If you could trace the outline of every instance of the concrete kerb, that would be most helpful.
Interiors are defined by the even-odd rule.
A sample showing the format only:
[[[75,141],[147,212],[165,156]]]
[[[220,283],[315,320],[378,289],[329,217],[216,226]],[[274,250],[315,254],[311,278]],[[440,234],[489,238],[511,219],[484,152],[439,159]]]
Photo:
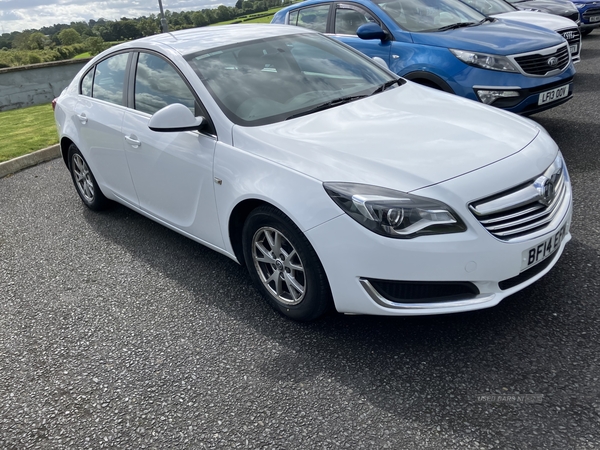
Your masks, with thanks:
[[[8,161],[0,163],[0,178],[7,176],[22,170],[56,158],[61,157],[60,146],[57,144],[50,147],[36,151],[32,153],[18,157]]]

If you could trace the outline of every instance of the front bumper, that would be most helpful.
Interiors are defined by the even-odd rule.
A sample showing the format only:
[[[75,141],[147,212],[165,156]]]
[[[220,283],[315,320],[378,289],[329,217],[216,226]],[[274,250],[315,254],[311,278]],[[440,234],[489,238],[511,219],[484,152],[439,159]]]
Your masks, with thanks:
[[[495,306],[503,299],[533,283],[547,273],[557,262],[571,236],[569,230],[572,214],[571,186],[567,182],[566,206],[555,223],[538,238],[516,242],[506,242],[493,237],[466,208],[473,196],[490,195],[499,190],[493,181],[508,176],[512,179],[521,180],[537,176],[535,164],[529,163],[529,169],[525,169],[525,162],[532,157],[518,154],[504,160],[470,174],[419,191],[418,195],[441,199],[454,208],[468,226],[468,231],[461,233],[430,236],[407,240],[391,239],[374,234],[344,214],[307,232],[307,236],[317,250],[328,277],[337,310],[343,313],[383,315],[425,315],[450,313],[481,309]],[[418,284],[469,285],[477,288],[466,295],[452,295],[406,301],[390,297],[374,283],[382,280],[386,283]],[[522,270],[524,256],[559,233],[564,236],[554,252],[538,264]],[[473,185],[486,187],[473,194]],[[527,178],[521,178],[520,174],[526,174]],[[523,164],[516,168],[518,162]]]

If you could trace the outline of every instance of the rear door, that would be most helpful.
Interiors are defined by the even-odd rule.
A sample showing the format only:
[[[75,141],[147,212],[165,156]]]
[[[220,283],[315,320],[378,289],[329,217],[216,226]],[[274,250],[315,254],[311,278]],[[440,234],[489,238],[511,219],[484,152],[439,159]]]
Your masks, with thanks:
[[[98,182],[103,190],[109,189],[118,197],[137,206],[138,201],[129,171],[124,149],[121,128],[126,109],[125,92],[125,84],[128,65],[130,61],[131,52],[123,52],[109,57],[101,61],[89,70],[82,79],[79,98],[75,110],[75,121],[80,137],[78,144]]]

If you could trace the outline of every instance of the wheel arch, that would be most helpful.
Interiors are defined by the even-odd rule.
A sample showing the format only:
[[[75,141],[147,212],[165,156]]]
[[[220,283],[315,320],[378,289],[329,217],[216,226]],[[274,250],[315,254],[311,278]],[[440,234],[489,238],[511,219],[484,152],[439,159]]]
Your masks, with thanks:
[[[67,167],[69,167],[68,158],[69,147],[72,145],[75,145],[73,141],[67,137],[63,137],[60,141],[60,148],[62,157],[64,162]]]
[[[243,200],[236,205],[231,212],[228,223],[228,235],[234,254],[241,265],[245,267],[245,262],[243,253],[242,238],[242,232],[246,219],[253,210],[260,206],[269,205],[280,210],[281,212],[281,209],[269,202],[256,198],[249,198]]]
[[[426,71],[415,71],[402,76],[402,77],[411,81],[431,87],[437,88],[445,92],[454,94],[454,91],[448,83],[440,77],[436,75]]]

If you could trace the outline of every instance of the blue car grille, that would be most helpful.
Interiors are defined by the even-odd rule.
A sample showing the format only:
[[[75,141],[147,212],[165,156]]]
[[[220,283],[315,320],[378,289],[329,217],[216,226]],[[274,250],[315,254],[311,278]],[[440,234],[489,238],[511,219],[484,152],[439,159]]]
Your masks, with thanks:
[[[568,66],[570,59],[569,51],[567,45],[565,45],[557,49],[555,53],[546,55],[536,54],[516,57],[515,60],[526,74],[539,76],[543,76],[558,69],[563,70]],[[550,66],[549,61],[553,58],[557,58],[557,64]]]
[[[594,7],[587,9],[582,15],[583,18],[587,20],[591,17],[594,16],[599,16],[600,14],[600,7]]]

